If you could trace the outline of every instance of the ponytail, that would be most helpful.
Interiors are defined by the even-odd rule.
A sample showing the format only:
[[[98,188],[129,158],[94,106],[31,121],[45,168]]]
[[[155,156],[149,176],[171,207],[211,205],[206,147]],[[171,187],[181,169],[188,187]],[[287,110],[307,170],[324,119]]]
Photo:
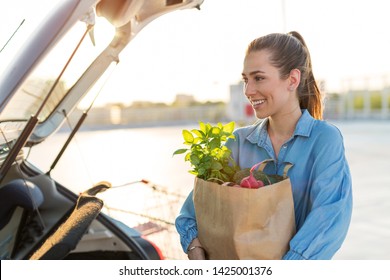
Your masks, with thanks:
[[[292,36],[298,40],[306,50],[306,57],[305,74],[303,80],[298,88],[298,94],[300,106],[301,109],[307,109],[312,116],[316,119],[323,119],[323,112],[322,95],[314,76],[312,69],[311,57],[309,51],[303,38],[297,31],[292,31],[287,34]]]

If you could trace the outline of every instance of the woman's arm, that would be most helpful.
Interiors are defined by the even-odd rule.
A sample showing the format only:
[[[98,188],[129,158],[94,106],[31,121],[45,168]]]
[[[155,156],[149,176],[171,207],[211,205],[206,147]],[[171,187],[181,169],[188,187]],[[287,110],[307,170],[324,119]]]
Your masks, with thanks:
[[[205,260],[205,251],[200,242],[198,238],[195,238],[190,244],[187,250],[189,260]]]
[[[337,131],[336,133],[330,133],[326,136],[322,136],[320,141],[315,145],[318,147],[311,171],[306,198],[302,203],[308,203],[307,207],[300,209],[304,209],[309,213],[296,213],[296,215],[306,215],[306,219],[296,234],[290,242],[290,249],[283,259],[331,259],[341,246],[347,234],[351,218],[352,210],[352,187],[350,171],[345,157],[341,134]]]
[[[176,217],[175,224],[176,228],[180,236],[180,241],[184,252],[187,253],[191,242],[198,236],[197,224],[196,223],[195,210],[193,200],[193,191],[191,191],[184,203],[177,218]]]

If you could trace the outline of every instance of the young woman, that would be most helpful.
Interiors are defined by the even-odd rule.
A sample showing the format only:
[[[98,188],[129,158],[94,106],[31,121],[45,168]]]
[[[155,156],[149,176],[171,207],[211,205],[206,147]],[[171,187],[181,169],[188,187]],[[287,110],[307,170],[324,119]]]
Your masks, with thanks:
[[[336,127],[322,120],[322,96],[313,75],[310,55],[302,36],[295,31],[288,34],[270,34],[256,39],[249,44],[244,61],[242,76],[244,83],[244,93],[252,105],[257,117],[261,120],[253,125],[237,129],[234,133],[236,138],[226,144],[232,151],[232,156],[240,168],[247,168],[265,159],[273,158],[275,163],[266,165],[265,173],[282,175],[285,161],[294,163],[288,174],[291,180],[295,213],[296,233],[290,242],[290,249],[282,259],[331,259],[343,243],[349,227],[352,210],[352,191],[350,171],[345,157],[342,135]],[[176,227],[181,239],[182,248],[188,255],[189,259],[205,259],[205,252],[197,237],[197,229],[194,206],[191,193],[185,202],[176,221]]]

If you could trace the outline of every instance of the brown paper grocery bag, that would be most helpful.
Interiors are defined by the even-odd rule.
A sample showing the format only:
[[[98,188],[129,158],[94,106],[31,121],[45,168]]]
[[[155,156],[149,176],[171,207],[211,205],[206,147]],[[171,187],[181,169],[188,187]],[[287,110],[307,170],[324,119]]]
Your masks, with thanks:
[[[198,237],[207,254],[207,258],[216,260],[233,259],[253,259],[276,260],[282,258],[289,248],[289,242],[295,233],[295,224],[294,205],[292,195],[290,179],[288,178],[280,182],[257,189],[250,189],[224,186],[196,178],[193,195],[198,229]]]

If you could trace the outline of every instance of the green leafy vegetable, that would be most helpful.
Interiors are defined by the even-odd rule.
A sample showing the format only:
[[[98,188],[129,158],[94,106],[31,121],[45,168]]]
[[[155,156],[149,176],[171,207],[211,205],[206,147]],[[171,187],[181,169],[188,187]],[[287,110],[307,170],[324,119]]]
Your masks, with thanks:
[[[220,182],[226,182],[231,181],[235,173],[238,169],[231,157],[231,152],[224,144],[229,139],[235,139],[233,134],[235,122],[231,122],[225,125],[218,123],[215,127],[208,123],[199,122],[199,129],[194,129],[190,131],[186,130],[181,131],[184,141],[184,145],[190,146],[189,148],[176,150],[172,155],[182,154],[186,153],[184,159],[190,162],[192,168],[189,172],[202,179],[207,180],[214,180]]]

